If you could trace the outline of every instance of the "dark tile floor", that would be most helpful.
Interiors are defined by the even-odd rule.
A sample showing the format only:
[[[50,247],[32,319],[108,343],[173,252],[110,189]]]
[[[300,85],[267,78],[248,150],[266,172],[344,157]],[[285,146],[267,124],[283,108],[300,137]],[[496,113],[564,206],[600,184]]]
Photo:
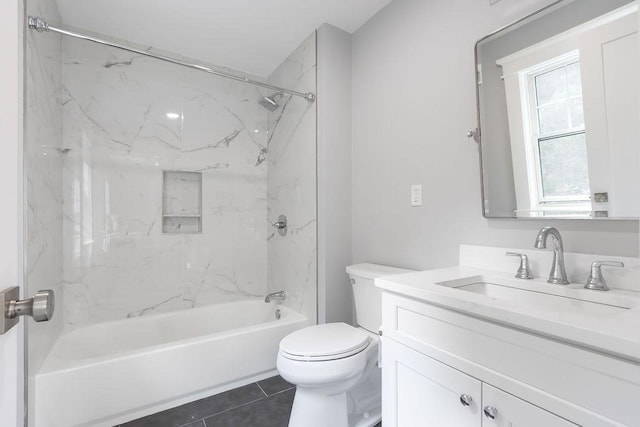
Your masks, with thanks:
[[[258,382],[241,387],[138,419],[115,427],[287,427],[295,392],[294,386],[283,379],[278,375]],[[382,427],[380,423],[374,427]]]
[[[240,426],[253,427],[286,427],[288,422],[295,391],[295,387],[278,376],[261,381],[154,414],[121,425],[120,427],[236,427]]]

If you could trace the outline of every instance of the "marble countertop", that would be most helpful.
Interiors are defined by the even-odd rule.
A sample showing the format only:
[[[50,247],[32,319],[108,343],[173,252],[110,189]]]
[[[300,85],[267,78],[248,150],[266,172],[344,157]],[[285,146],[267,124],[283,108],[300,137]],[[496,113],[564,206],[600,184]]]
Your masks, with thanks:
[[[531,280],[515,279],[512,274],[491,270],[462,266],[383,277],[375,280],[376,285],[384,290],[402,295],[479,318],[488,320],[510,327],[581,346],[640,364],[640,293],[622,289],[615,289],[605,292],[583,289],[584,283],[572,283],[566,286],[549,284],[542,277]],[[503,298],[499,295],[488,295],[455,288],[476,282],[489,282],[525,291],[506,289],[517,297]],[[539,299],[556,300],[548,294],[558,297],[559,306],[553,307],[554,304],[540,304]],[[567,311],[558,307],[565,306]]]

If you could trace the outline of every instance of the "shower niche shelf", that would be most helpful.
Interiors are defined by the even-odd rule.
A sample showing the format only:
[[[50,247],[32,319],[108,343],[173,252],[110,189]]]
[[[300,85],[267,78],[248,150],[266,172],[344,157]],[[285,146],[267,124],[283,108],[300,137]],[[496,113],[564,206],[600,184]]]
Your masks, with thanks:
[[[202,174],[198,172],[178,171],[163,171],[163,216],[162,229],[163,233],[172,234],[198,233],[202,232]]]

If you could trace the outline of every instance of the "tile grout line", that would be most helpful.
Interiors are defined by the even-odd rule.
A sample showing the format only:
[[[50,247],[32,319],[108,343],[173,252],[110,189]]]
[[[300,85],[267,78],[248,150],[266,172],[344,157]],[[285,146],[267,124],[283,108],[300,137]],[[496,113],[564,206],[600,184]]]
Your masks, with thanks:
[[[215,414],[209,416],[202,419],[205,427],[210,427],[206,419],[212,419],[218,416],[223,414],[240,408],[245,406],[252,405],[263,400],[268,400],[272,397],[294,389],[295,389],[295,385],[284,390],[282,390],[272,394],[271,396],[266,395],[263,389],[256,383],[255,383],[265,395],[265,397],[254,400],[246,403]]]
[[[295,389],[295,385],[268,395],[258,382],[252,383],[252,384],[258,387],[262,394],[262,396],[247,402],[227,408],[221,411],[211,414],[209,414],[201,418],[194,420],[190,421],[180,425],[180,427],[184,427],[201,421],[204,426],[208,427],[207,419],[211,419],[228,412],[233,411],[245,406],[254,404],[263,400],[268,400],[272,397],[291,390],[291,389]],[[169,409],[168,411],[179,408],[178,407]],[[120,425],[113,427],[121,427]],[[157,414],[151,414],[152,416]]]
[[[255,383],[262,392],[263,393],[265,397],[269,397],[262,387],[260,385],[257,381],[256,383]]]
[[[200,421],[202,421],[205,426],[206,427],[206,423],[203,418],[200,419],[191,421],[191,422],[182,425],[179,427],[183,427],[194,424]]]
[[[270,397],[277,395],[288,391],[289,391],[296,388],[293,386],[286,389],[282,390],[281,390],[272,394],[271,396],[267,396]]]
[[[202,418],[195,420],[193,420],[180,426],[180,427],[184,427],[193,423],[200,421],[207,427],[206,419],[209,418],[215,417],[222,414],[239,408],[248,405],[252,404],[265,399],[265,397],[259,397],[259,398],[234,406],[212,414],[210,414]],[[251,383],[257,385],[260,390],[264,393],[261,387],[256,383]]]
[[[206,427],[207,424],[206,419],[208,418],[212,418],[220,415],[237,409],[245,406],[253,404],[260,401],[265,400],[265,397],[261,397],[251,401],[232,407],[216,413],[214,414],[209,415],[203,419]]]
[[[259,398],[234,406],[212,414],[210,414],[202,418],[203,421],[206,427],[206,418],[210,418],[225,413],[229,411],[234,410],[243,406],[251,404],[265,399],[265,397],[259,397]],[[252,383],[249,385],[256,385],[261,390],[263,394],[265,394],[261,387],[256,383]]]

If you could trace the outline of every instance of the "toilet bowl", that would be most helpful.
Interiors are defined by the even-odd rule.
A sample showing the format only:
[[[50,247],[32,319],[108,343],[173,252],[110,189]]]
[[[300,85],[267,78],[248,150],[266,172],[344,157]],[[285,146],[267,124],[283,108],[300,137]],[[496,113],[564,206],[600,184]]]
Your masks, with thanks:
[[[381,372],[378,366],[379,340],[377,331],[381,323],[381,291],[373,285],[375,277],[411,272],[407,270],[372,264],[360,264],[347,267],[353,287],[358,327],[342,323],[329,323],[307,327],[291,333],[281,341],[277,358],[277,368],[283,378],[297,387],[288,427],[372,427],[381,421]]]
[[[380,372],[377,366],[378,354],[378,337],[365,330],[342,323],[330,323],[301,329],[289,335],[282,340],[277,360],[277,368],[284,379],[297,386],[296,393],[290,419],[289,426],[319,427],[324,426],[346,427],[351,426],[366,427],[376,425],[381,419],[380,407],[381,399]],[[353,390],[361,383],[369,384],[365,390]],[[367,377],[373,377],[367,382]]]

